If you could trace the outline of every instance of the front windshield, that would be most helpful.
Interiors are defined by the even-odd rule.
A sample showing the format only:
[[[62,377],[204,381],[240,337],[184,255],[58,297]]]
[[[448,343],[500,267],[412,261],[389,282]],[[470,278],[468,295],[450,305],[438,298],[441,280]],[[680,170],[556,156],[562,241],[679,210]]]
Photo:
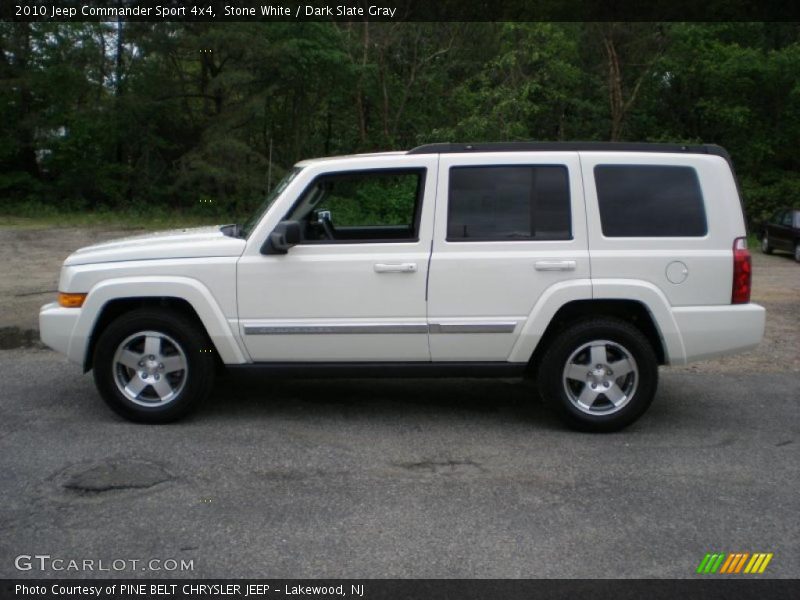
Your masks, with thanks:
[[[269,192],[266,198],[259,208],[246,222],[241,229],[239,234],[243,237],[248,237],[251,231],[266,213],[274,202],[281,194],[302,169],[301,167],[293,167],[284,177],[273,190]]]

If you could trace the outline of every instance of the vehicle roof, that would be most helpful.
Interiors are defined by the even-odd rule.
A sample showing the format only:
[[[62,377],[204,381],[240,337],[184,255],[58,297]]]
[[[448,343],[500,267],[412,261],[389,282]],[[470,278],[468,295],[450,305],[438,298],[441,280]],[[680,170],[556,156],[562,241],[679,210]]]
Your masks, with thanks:
[[[481,152],[531,152],[576,151],[665,153],[698,154],[720,156],[730,163],[731,159],[729,154],[723,147],[713,144],[686,144],[635,142],[558,141],[525,141],[521,142],[459,143],[434,143],[419,146],[407,151],[395,151],[364,153],[313,158],[300,161],[295,165],[301,167],[324,162],[352,158],[362,158],[409,155],[470,153]]]
[[[440,154],[486,152],[524,152],[547,151],[591,151],[624,152],[679,153],[717,155],[730,161],[730,157],[727,151],[720,146],[712,144],[685,144],[634,142],[599,142],[595,141],[585,142],[558,142],[524,141],[522,142],[476,143],[436,143],[419,146],[408,151],[408,154]]]

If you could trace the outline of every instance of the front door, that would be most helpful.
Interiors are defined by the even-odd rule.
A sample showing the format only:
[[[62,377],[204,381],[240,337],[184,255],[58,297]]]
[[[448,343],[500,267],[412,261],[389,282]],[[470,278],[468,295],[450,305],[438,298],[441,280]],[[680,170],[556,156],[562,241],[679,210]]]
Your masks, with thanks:
[[[370,158],[363,168],[338,171],[312,165],[298,176],[306,183],[297,198],[281,204],[281,219],[300,221],[303,241],[282,255],[246,252],[237,265],[239,325],[246,347],[254,361],[430,361],[426,317],[426,282],[430,253],[436,177],[436,156],[408,157]]]

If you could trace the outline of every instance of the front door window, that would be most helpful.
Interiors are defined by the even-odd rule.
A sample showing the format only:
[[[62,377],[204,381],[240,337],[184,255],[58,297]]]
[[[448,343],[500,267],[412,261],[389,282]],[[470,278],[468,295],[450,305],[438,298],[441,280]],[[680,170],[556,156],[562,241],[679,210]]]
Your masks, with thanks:
[[[304,243],[405,242],[417,241],[419,233],[419,218],[424,177],[424,170],[346,172],[321,176],[314,180],[304,192],[287,218],[301,222]]]

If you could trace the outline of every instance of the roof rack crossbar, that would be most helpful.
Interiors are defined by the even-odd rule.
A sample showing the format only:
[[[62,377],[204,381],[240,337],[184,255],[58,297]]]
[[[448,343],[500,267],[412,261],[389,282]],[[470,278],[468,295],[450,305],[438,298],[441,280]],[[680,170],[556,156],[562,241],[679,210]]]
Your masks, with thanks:
[[[532,141],[528,142],[470,143],[434,143],[419,146],[408,151],[408,154],[441,154],[487,152],[525,152],[548,151],[601,151],[634,152],[683,153],[718,155],[730,161],[729,155],[725,149],[719,146],[711,144],[688,144],[633,142],[553,142]]]

